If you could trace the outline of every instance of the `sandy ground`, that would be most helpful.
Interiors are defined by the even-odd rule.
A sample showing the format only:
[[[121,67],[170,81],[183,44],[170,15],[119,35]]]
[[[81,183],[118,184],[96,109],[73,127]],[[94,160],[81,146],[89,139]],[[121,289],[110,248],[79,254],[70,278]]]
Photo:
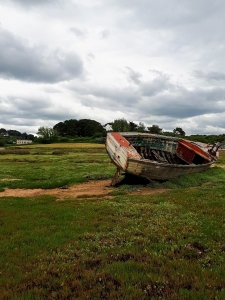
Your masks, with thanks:
[[[33,197],[43,195],[52,195],[56,196],[56,200],[63,200],[81,198],[99,196],[108,198],[113,196],[109,194],[113,191],[116,191],[116,188],[110,186],[111,180],[100,180],[98,181],[93,181],[82,184],[76,184],[72,186],[68,187],[64,187],[52,189],[5,189],[5,191],[0,193],[0,197]],[[166,192],[170,189],[154,189],[140,185],[138,189],[129,193],[131,195],[146,195],[162,193]],[[0,180],[2,181],[18,180],[19,179],[14,179],[5,178]],[[225,168],[224,164],[219,166],[220,167]],[[210,166],[214,167],[215,165]]]
[[[111,180],[102,180],[100,181],[89,182],[82,184],[77,184],[69,187],[65,187],[53,189],[7,189],[6,188],[4,192],[0,192],[0,197],[33,197],[43,195],[55,195],[57,200],[62,200],[78,198],[82,198],[101,195],[103,197],[113,197],[109,195],[111,192],[116,190],[116,188],[110,187]],[[129,194],[136,195],[146,195],[151,194],[162,193],[167,191],[167,189],[152,189],[148,187],[141,186],[137,189]],[[8,179],[3,179],[6,180]]]

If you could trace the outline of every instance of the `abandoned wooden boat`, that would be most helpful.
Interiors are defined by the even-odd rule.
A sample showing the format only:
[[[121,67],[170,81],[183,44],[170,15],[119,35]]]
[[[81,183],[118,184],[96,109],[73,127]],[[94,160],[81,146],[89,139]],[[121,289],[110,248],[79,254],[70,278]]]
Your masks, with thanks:
[[[111,132],[107,134],[106,143],[106,149],[111,160],[117,167],[116,173],[112,181],[111,185],[115,185],[118,179],[120,171],[143,177],[149,180],[166,180],[192,173],[202,172],[209,168],[217,159],[219,155],[217,155],[220,144],[217,143],[212,146],[206,144],[190,141],[180,138],[151,134],[127,132]]]

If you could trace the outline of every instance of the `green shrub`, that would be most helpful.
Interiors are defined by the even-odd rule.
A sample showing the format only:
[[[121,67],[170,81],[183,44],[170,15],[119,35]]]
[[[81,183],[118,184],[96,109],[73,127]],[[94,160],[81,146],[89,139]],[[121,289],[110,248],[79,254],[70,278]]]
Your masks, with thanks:
[[[0,155],[11,154],[25,155],[30,154],[30,151],[22,149],[18,149],[14,150],[5,149],[0,151]]]
[[[66,151],[62,150],[54,150],[53,152],[52,150],[52,155],[63,155],[67,153]]]

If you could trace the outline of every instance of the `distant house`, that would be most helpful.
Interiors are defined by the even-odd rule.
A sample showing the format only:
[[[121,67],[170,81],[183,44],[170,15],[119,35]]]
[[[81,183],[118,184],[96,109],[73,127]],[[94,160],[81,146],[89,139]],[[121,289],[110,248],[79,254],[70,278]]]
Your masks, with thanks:
[[[16,144],[31,144],[32,142],[32,140],[18,140],[17,139]]]
[[[110,124],[106,124],[103,128],[107,131],[112,131],[113,130],[111,125]]]

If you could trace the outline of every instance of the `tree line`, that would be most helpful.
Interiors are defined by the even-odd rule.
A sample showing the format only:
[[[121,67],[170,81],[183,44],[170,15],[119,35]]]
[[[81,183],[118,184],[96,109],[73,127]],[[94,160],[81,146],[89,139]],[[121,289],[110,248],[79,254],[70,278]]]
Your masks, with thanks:
[[[75,140],[81,139],[92,139],[89,141],[104,142],[106,137],[107,131],[122,132],[134,132],[147,133],[170,136],[184,138],[195,141],[211,144],[218,142],[225,144],[225,134],[219,135],[194,135],[186,136],[185,131],[181,127],[177,127],[170,131],[165,131],[156,124],[146,127],[144,123],[140,122],[137,124],[133,122],[128,121],[123,118],[121,119],[117,119],[112,122],[102,125],[98,122],[94,120],[86,119],[77,120],[73,119],[58,123],[51,128],[44,127],[40,127],[37,134],[42,141],[57,141],[55,140],[66,141],[72,138],[77,139]],[[107,126],[108,130],[106,131]]]
[[[137,124],[133,122],[130,122],[124,119],[117,119],[110,123],[105,124],[104,126],[95,120],[85,119],[78,120],[74,119],[70,119],[63,122],[60,122],[53,126],[53,128],[44,127],[40,127],[37,133],[42,142],[55,141],[59,139],[66,141],[66,139],[71,138],[90,138],[98,140],[105,138],[107,131],[122,132],[138,132],[142,133],[146,132],[156,134],[163,134],[163,130],[158,125],[154,125],[147,127],[141,122]],[[164,134],[185,137],[185,133],[182,129],[177,127],[174,131],[170,133],[167,132]],[[108,130],[105,129],[108,127]]]
[[[35,140],[35,136],[32,134],[27,134],[26,132],[22,133],[16,130],[7,130],[4,128],[0,128],[0,147],[2,147],[8,144],[12,144],[17,142],[16,141],[17,139],[26,140],[30,140],[34,141]]]
[[[7,130],[3,128],[0,128],[0,137],[8,137],[6,136],[16,137],[26,140],[33,140],[35,136],[32,134],[27,134],[26,132],[22,133],[16,130]]]
[[[177,127],[170,131],[165,131],[156,124],[146,127],[144,123],[140,122],[138,124],[126,120],[123,118],[121,119],[117,119],[112,122],[103,125],[94,120],[88,119],[82,119],[78,120],[74,119],[67,120],[58,123],[51,127],[42,126],[38,128],[37,136],[30,134],[24,133],[14,130],[7,130],[3,128],[0,129],[0,146],[4,143],[3,139],[7,140],[11,137],[19,139],[29,139],[35,142],[41,143],[64,142],[70,142],[79,141],[104,143],[107,131],[122,132],[134,132],[147,133],[185,138],[191,140],[211,144],[218,141],[225,144],[225,134],[219,135],[194,135],[186,136],[185,131],[181,127]]]

